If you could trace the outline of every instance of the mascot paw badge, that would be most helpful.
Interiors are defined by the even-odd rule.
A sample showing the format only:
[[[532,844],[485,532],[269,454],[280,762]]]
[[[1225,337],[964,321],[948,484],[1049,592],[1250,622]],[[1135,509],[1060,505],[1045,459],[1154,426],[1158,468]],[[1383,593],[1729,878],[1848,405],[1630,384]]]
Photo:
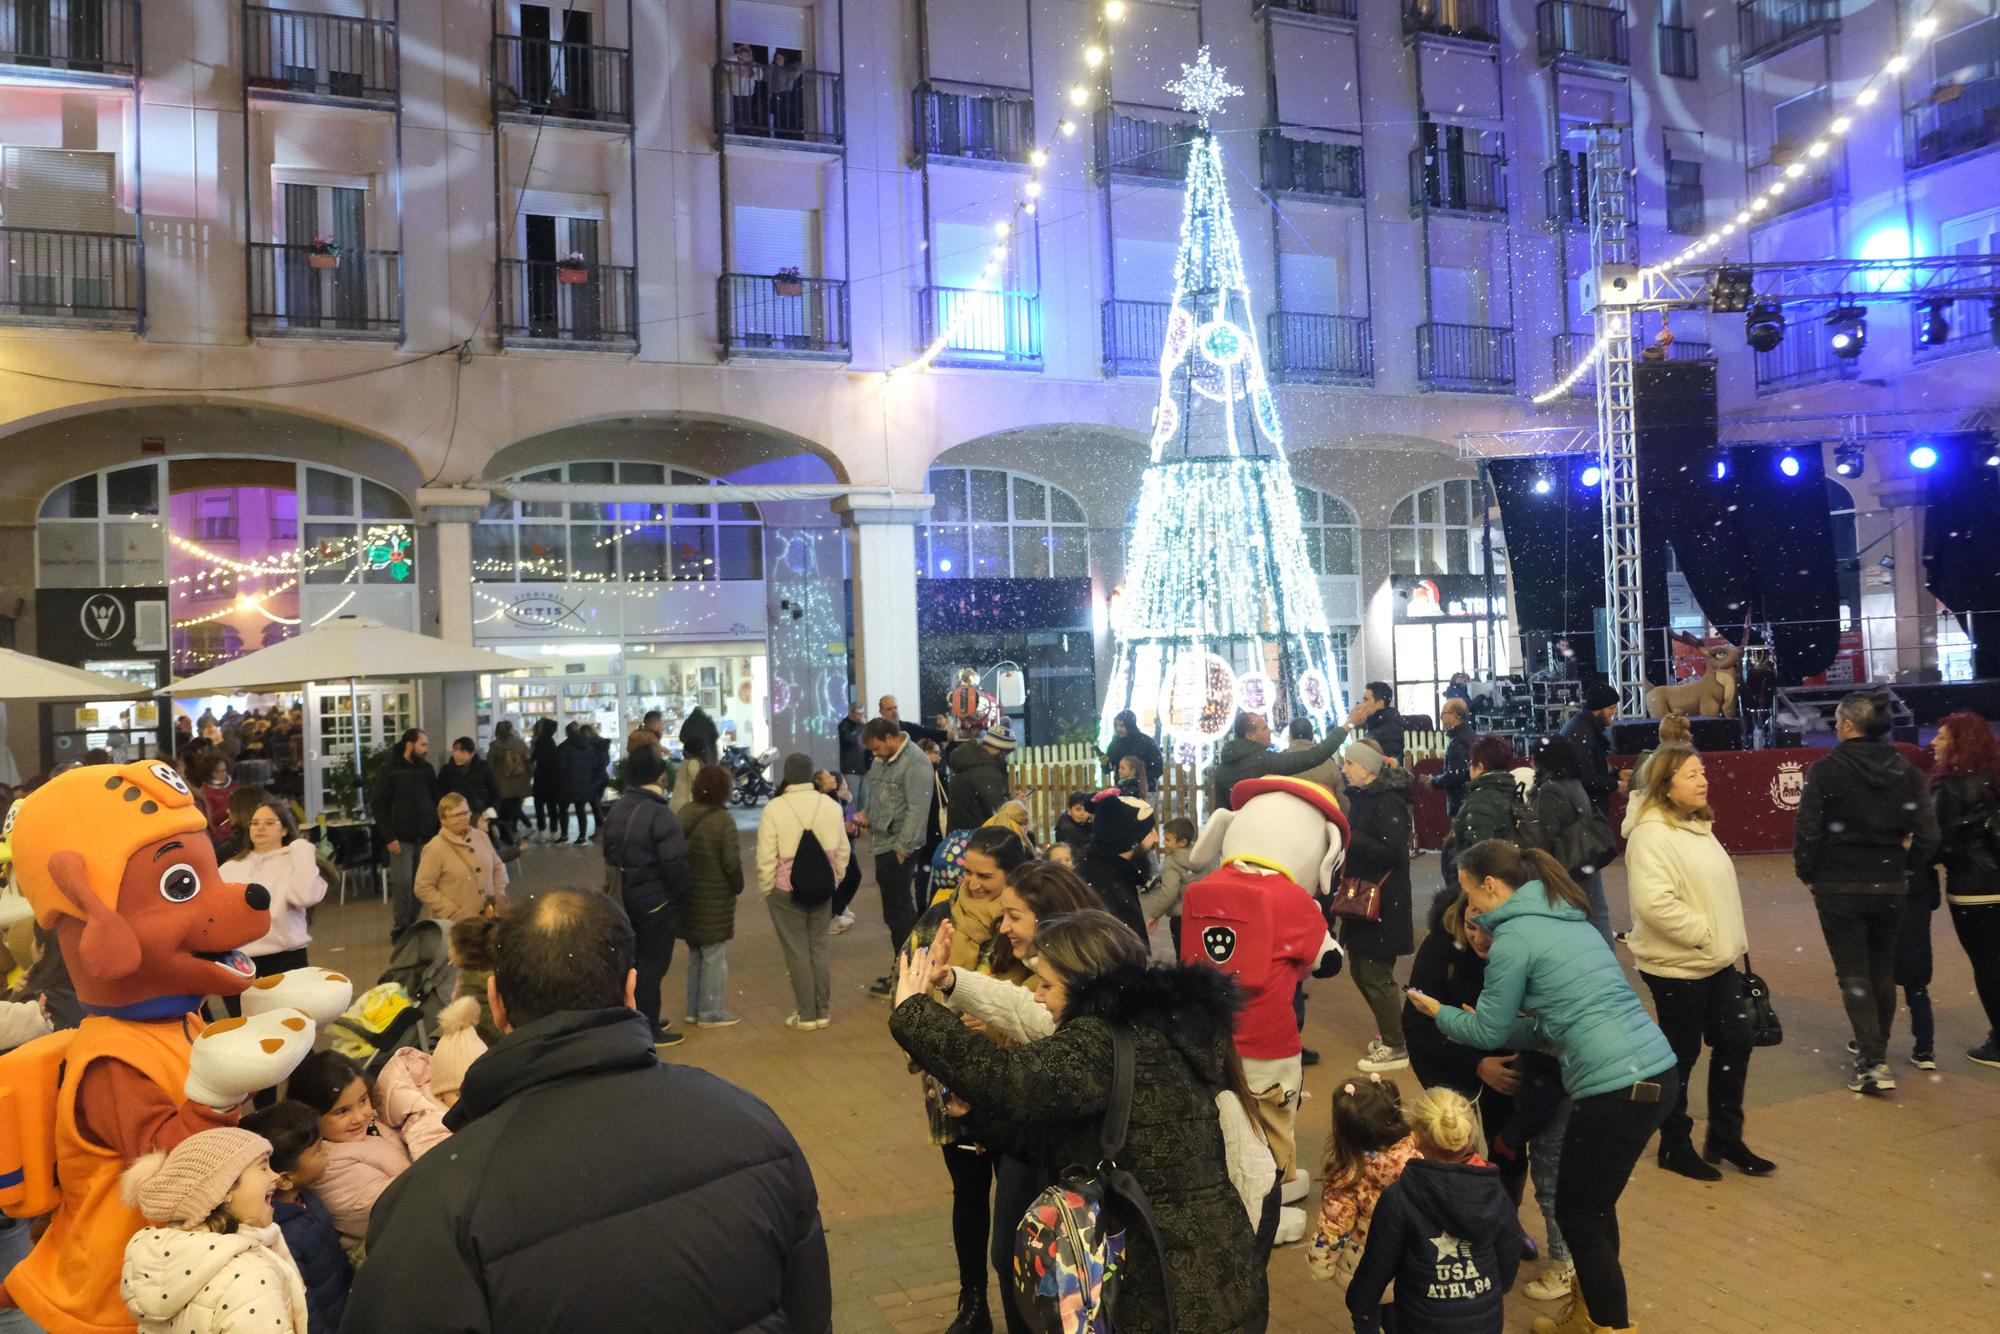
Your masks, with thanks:
[[[353,999],[353,983],[345,975],[322,968],[309,966],[256,979],[241,998],[243,1014],[247,1017],[288,1010],[301,1012],[320,1028],[330,1025],[346,1011]]]
[[[1227,963],[1234,954],[1237,940],[1235,929],[1225,926],[1207,928],[1202,934],[1203,947],[1209,959],[1218,965]]]

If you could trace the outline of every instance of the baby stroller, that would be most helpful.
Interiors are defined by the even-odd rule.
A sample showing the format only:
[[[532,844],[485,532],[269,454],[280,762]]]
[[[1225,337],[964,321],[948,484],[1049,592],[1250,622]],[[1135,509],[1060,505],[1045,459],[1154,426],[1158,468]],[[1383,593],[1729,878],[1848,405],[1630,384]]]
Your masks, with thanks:
[[[400,1047],[414,1047],[428,1052],[438,1015],[452,1000],[458,978],[449,958],[448,941],[452,923],[441,919],[419,920],[393,943],[391,961],[374,986],[356,998],[348,1010],[331,1026],[330,1046],[352,1059],[372,1077]]]

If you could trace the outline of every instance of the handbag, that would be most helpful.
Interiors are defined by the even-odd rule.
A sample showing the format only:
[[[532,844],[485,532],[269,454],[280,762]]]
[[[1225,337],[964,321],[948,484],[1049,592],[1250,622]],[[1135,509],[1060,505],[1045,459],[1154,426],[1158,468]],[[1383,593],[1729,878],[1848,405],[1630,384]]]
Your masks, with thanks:
[[[1764,980],[1751,969],[1750,958],[1745,952],[1742,985],[1750,1023],[1753,1047],[1768,1047],[1781,1045],[1783,1041],[1782,1024],[1773,1007],[1768,986]]]
[[[1324,911],[1330,926],[1337,919],[1356,920],[1374,923],[1380,920],[1382,888],[1392,872],[1388,872],[1374,879],[1356,876],[1343,876],[1332,893],[1324,902]]]

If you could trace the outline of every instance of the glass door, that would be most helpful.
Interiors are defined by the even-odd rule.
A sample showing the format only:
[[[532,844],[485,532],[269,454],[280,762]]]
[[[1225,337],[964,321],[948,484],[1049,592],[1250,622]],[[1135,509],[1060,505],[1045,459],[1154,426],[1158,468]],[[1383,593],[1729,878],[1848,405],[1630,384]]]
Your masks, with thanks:
[[[365,806],[366,794],[354,776],[357,740],[364,756],[395,744],[416,719],[416,690],[409,683],[359,685],[315,684],[308,686],[306,747],[307,765],[306,801],[308,822],[350,811],[358,817]]]

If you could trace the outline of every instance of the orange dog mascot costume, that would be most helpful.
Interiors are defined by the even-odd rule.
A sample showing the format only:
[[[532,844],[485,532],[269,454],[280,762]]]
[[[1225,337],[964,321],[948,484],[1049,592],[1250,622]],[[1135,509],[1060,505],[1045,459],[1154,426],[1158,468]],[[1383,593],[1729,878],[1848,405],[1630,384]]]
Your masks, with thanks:
[[[118,1294],[125,1244],[145,1223],[119,1196],[119,1176],[132,1161],[210,1128],[235,1124],[239,1104],[256,1089],[277,1085],[312,1048],[316,1024],[301,1010],[280,1009],[203,1028],[196,1013],[207,995],[239,995],[252,985],[254,969],[240,950],[269,931],[269,896],[261,886],[224,883],[206,832],[206,817],[180,775],[165,762],[149,761],[119,766],[85,766],[63,773],[14,806],[8,817],[16,880],[42,926],[54,929],[86,1017],[79,1029],[50,1035],[0,1057],[0,1207],[15,1218],[54,1214],[39,1245],[6,1278],[0,1301],[16,1305],[51,1334],[123,1334],[136,1326]]]

